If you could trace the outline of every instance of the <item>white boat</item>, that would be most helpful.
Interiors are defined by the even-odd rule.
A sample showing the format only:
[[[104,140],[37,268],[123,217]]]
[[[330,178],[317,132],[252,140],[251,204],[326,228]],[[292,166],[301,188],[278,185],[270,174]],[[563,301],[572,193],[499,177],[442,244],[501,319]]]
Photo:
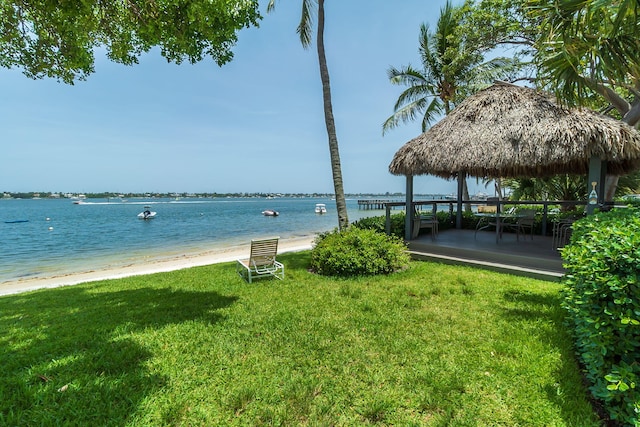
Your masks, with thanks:
[[[319,214],[323,214],[327,212],[326,205],[321,203],[315,205],[315,213]]]
[[[145,210],[137,215],[138,218],[141,219],[145,220],[152,219],[156,216],[157,213],[155,211],[151,211],[149,206],[145,206],[144,208]]]
[[[266,210],[261,213],[265,216],[274,216],[274,217],[279,215],[279,212],[278,212],[274,210]]]
[[[71,197],[73,205],[74,204],[83,204],[86,199],[86,195],[82,194],[80,194],[77,196]]]

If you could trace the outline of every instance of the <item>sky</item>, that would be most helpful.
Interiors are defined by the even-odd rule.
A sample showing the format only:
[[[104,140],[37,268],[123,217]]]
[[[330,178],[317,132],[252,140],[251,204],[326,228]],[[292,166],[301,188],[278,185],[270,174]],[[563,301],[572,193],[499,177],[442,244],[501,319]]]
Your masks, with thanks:
[[[279,0],[275,12],[266,14],[266,1],[260,1],[260,10],[264,17],[258,28],[240,30],[232,61],[220,68],[210,57],[195,65],[168,63],[156,49],[142,56],[138,65],[126,66],[109,61],[101,50],[96,53],[96,71],[85,80],[68,86],[53,79],[31,80],[18,69],[0,68],[0,192],[160,192],[224,193],[253,192],[278,193],[333,193],[333,185],[315,44],[310,50],[303,49],[295,30],[299,18],[301,0]],[[382,135],[382,122],[393,113],[393,105],[404,87],[391,85],[386,74],[390,66],[420,65],[418,46],[419,24],[428,23],[433,29],[445,0],[366,0],[334,1],[326,1],[325,42],[345,193],[393,193],[405,191],[405,178],[389,174],[388,166],[398,148],[421,133],[419,121],[403,125]],[[456,191],[456,182],[425,176],[414,179],[415,194],[448,194]]]

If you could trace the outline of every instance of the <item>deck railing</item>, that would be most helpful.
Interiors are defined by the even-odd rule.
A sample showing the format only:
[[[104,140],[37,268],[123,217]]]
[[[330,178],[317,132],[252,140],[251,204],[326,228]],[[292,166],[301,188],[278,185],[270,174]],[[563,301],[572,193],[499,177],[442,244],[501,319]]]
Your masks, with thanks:
[[[496,206],[499,211],[503,210],[504,205],[514,206],[525,205],[530,205],[543,206],[541,226],[542,226],[542,234],[546,236],[548,223],[549,206],[587,206],[587,201],[523,201],[501,200],[463,200],[461,205],[490,206]],[[439,206],[444,205],[448,206],[449,217],[452,225],[457,223],[456,219],[457,215],[457,207],[458,201],[448,199],[446,200],[420,200],[412,202],[412,212],[422,206],[431,206],[431,211],[435,213],[439,210]],[[405,207],[406,202],[387,201],[383,204],[386,214],[385,230],[388,235],[391,231],[391,210],[400,207]],[[609,203],[606,205],[613,205]]]

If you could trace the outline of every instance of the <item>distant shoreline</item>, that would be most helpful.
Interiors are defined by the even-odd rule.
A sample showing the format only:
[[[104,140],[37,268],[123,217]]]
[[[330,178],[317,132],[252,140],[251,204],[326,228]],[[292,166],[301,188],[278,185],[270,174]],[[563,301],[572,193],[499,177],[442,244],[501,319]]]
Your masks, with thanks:
[[[28,191],[24,192],[8,192],[0,193],[0,200],[25,199],[67,199],[71,200],[82,199],[159,199],[202,199],[247,198],[251,199],[256,198],[269,198],[273,199],[282,198],[326,198],[331,199],[336,197],[333,193],[281,193],[261,192],[207,193],[122,193],[122,194],[111,192],[87,193],[67,193],[45,192],[35,192]],[[349,199],[364,198],[405,198],[405,193],[349,193],[344,196]],[[447,195],[438,193],[432,194],[422,194],[416,193],[413,195],[417,197],[424,196],[440,196],[443,198]]]
[[[164,258],[158,258],[122,266],[99,269],[93,269],[89,266],[81,271],[47,277],[38,277],[13,280],[0,283],[0,296],[20,293],[39,289],[66,286],[89,282],[165,272],[218,263],[229,262],[248,257],[250,244],[231,246],[224,248],[200,252],[186,253],[182,255]],[[311,249],[316,235],[307,235],[280,239],[278,253],[295,252]]]

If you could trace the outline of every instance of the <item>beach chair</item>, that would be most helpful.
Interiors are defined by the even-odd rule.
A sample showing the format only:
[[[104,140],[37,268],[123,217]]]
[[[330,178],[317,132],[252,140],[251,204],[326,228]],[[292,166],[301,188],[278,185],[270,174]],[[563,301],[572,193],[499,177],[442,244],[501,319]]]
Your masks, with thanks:
[[[268,276],[272,276],[278,279],[284,279],[284,265],[276,261],[277,250],[279,237],[251,241],[250,257],[247,259],[237,259],[236,270],[238,274],[250,283],[256,278]]]

